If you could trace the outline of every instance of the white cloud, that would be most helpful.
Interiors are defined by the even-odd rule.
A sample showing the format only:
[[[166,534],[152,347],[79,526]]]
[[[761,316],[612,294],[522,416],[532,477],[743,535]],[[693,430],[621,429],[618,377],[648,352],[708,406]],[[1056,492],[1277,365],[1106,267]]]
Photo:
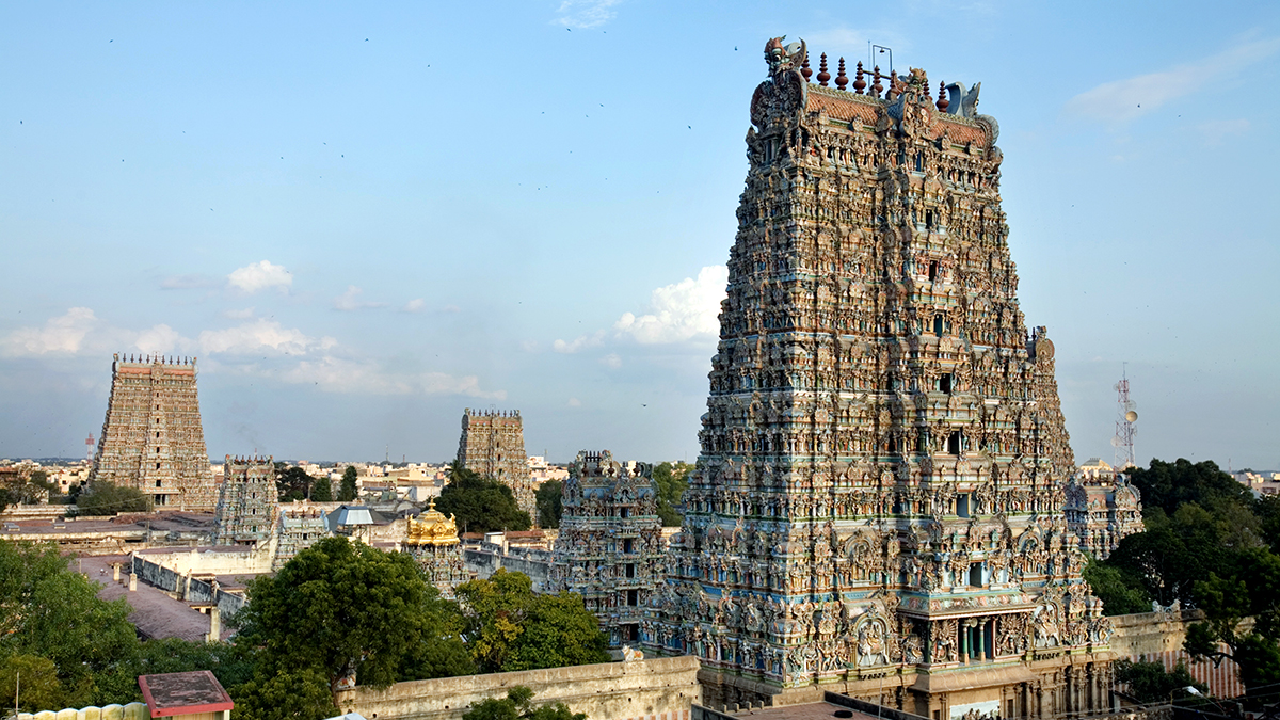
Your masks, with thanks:
[[[363,292],[362,288],[352,285],[343,293],[335,298],[333,307],[339,310],[350,311],[367,308],[371,308],[384,307],[387,303],[366,301],[359,299]]]
[[[71,307],[64,315],[47,320],[42,328],[23,327],[13,332],[0,343],[0,352],[8,356],[32,356],[50,354],[75,354],[80,351],[88,334],[101,324],[91,308],[84,307]]]
[[[273,264],[266,259],[234,271],[227,276],[229,285],[247,293],[251,293],[264,289],[275,287],[286,289],[292,285],[292,274],[282,266]]]
[[[554,351],[563,354],[571,354],[576,353],[585,348],[597,347],[603,344],[605,331],[598,331],[590,335],[584,335],[567,342],[562,339],[558,339],[554,341],[553,346]]]
[[[572,407],[578,407],[582,404],[580,400],[576,398],[570,398],[567,404]]]
[[[910,42],[906,37],[896,32],[882,29],[867,30],[839,26],[829,27],[794,37],[786,37],[784,44],[804,40],[816,73],[818,58],[822,52],[827,52],[832,63],[830,67],[833,75],[836,68],[836,63],[841,55],[846,58],[848,76],[852,78],[858,62],[867,61],[868,41],[880,46],[895,48],[899,53],[910,48]],[[890,69],[889,54],[888,50],[877,53],[865,69],[869,71],[878,64],[886,75]]]
[[[1209,83],[1221,83],[1224,79],[1238,74],[1246,67],[1270,57],[1280,49],[1280,37],[1243,41],[1213,56],[1197,62],[1178,65],[1165,71],[1119,80],[1105,82],[1072,98],[1066,103],[1065,110],[1071,114],[1112,123],[1123,123],[1153,111],[1177,99],[1199,93]]]
[[[166,324],[159,324],[139,334],[133,345],[143,353],[156,354],[167,354],[179,348],[180,344],[185,345],[188,341],[180,336],[173,328]]]
[[[251,306],[243,309],[227,309],[222,312],[223,317],[230,319],[248,319],[253,317],[254,313],[254,307]]]
[[[303,354],[316,349],[325,350],[335,347],[338,343],[333,337],[311,338],[297,329],[284,329],[279,322],[262,319],[221,330],[201,332],[195,341],[204,353],[248,354],[267,352],[274,354]]]
[[[603,25],[617,15],[611,8],[621,3],[621,0],[562,0],[557,12],[558,16],[553,23],[570,28],[586,29]]]
[[[612,327],[619,336],[627,336],[643,344],[679,342],[701,336],[716,336],[720,330],[718,318],[721,302],[726,296],[725,287],[728,277],[727,266],[710,266],[702,269],[696,279],[688,278],[678,283],[655,289],[652,294],[649,312],[639,316],[626,312]]]
[[[314,360],[302,361],[292,368],[279,374],[280,379],[289,383],[319,386],[322,390],[340,393],[382,395],[450,395],[502,400],[506,399],[506,390],[488,391],[481,389],[478,378],[473,375],[458,377],[443,372],[427,372],[412,374],[387,373],[375,362],[350,360],[326,355]]]
[[[414,299],[405,304],[402,309],[403,312],[412,313],[419,313],[425,310],[426,304],[423,299]]]
[[[617,369],[622,367],[622,358],[616,353],[611,353],[600,359],[600,363],[611,369]]]

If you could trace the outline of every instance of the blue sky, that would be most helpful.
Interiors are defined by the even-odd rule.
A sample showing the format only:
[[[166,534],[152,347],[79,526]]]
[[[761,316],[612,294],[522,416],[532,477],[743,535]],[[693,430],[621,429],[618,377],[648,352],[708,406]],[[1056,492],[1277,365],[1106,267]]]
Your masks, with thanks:
[[[1047,325],[1057,347],[1059,386],[1077,460],[1112,454],[1116,383],[1126,362],[1140,416],[1136,455],[1280,469],[1277,430],[1280,301],[1275,220],[1280,9],[1273,3],[1122,3],[914,2],[849,5],[553,0],[505,3],[10,3],[0,6],[0,227],[6,281],[0,284],[0,457],[78,455],[105,415],[112,352],[160,352],[199,356],[200,396],[210,454],[263,452],[296,459],[447,459],[455,453],[464,406],[522,410],[529,452],[566,460],[585,447],[640,459],[694,459],[738,194],[743,188],[749,98],[765,75],[762,48],[772,34],[805,39],[812,51],[861,60],[869,41],[893,47],[897,68],[924,67],[934,80],[982,81],[982,110],[998,118],[1005,157],[1002,190],[1028,325]]]

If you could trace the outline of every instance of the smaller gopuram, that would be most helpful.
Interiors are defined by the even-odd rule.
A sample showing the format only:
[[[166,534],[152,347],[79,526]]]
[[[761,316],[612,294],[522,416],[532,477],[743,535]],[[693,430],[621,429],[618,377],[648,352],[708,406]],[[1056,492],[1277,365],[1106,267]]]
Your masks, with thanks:
[[[223,467],[223,478],[216,510],[215,545],[255,545],[271,538],[277,515],[277,492],[275,487],[273,457],[243,457],[226,455]]]
[[[1124,537],[1144,529],[1141,513],[1140,493],[1124,475],[1098,476],[1092,477],[1079,473],[1066,485],[1066,501],[1063,509],[1069,527],[1079,539],[1079,548],[1093,558],[1106,559]]]
[[[401,550],[418,560],[432,585],[445,597],[453,597],[453,589],[471,578],[464,565],[458,530],[453,516],[448,517],[435,509],[435,498],[430,500],[429,509],[407,520],[405,536],[401,544]]]
[[[582,595],[586,607],[596,614],[613,647],[638,641],[643,611],[663,575],[663,547],[651,466],[644,463],[619,463],[607,450],[596,453],[581,450],[570,467],[570,477],[564,483],[562,494],[563,511],[550,584],[552,591],[568,591]]]
[[[124,360],[116,353],[112,368],[112,387],[107,411],[88,482],[101,480],[140,491],[150,497],[155,508],[191,511],[211,511],[216,507],[217,497],[204,439],[197,397],[195,358],[179,359],[160,356],[126,356]]]
[[[532,480],[524,443],[522,418],[519,411],[481,411],[465,408],[462,423],[462,430],[457,460],[462,466],[480,475],[492,478],[509,486],[512,490],[519,508],[528,513],[532,522],[537,522],[536,488]]]

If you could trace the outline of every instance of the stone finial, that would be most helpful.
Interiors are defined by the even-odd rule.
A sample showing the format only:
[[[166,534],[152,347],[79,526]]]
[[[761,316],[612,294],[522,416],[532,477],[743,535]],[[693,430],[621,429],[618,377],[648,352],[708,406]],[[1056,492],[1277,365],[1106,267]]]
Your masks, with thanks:
[[[832,75],[828,72],[827,55],[824,51],[820,56],[820,69],[817,78],[819,82],[822,86],[828,86]]]
[[[809,82],[813,72],[810,63],[808,52],[806,50],[801,70],[801,74],[806,82]]]
[[[835,79],[837,88],[842,91],[846,90],[849,79],[846,74],[846,67],[844,58],[842,56],[838,62],[838,73]]]
[[[879,66],[874,66],[874,83],[871,88],[873,97],[879,98],[884,88],[880,81],[882,78],[880,71]]]
[[[945,82],[940,81],[938,99],[935,104],[937,108],[940,112],[945,112],[949,105],[945,90]]]
[[[864,94],[867,86],[867,83],[864,78],[865,71],[860,60],[857,65],[855,79],[853,83],[853,87],[856,94]]]

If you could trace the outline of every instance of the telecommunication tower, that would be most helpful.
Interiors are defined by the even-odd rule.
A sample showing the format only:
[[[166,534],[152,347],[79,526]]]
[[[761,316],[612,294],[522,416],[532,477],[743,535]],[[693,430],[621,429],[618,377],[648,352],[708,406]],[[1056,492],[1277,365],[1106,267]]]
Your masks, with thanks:
[[[92,433],[85,439],[86,453],[86,460],[92,461],[95,451],[95,440],[94,435]]]
[[[1111,442],[1116,449],[1115,454],[1115,466],[1116,470],[1135,465],[1134,446],[1134,436],[1136,431],[1134,424],[1137,419],[1136,404],[1130,398],[1130,384],[1127,378],[1127,372],[1122,371],[1122,379],[1114,386],[1118,394],[1116,433]]]

